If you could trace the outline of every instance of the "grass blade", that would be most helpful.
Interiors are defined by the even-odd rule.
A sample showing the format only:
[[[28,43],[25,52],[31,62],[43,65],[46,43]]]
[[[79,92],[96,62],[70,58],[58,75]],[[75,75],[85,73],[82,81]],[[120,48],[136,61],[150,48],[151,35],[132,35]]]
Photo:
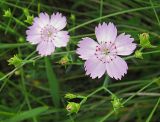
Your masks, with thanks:
[[[60,101],[59,90],[59,86],[58,81],[54,72],[52,68],[52,66],[49,59],[46,57],[45,56],[45,60],[46,70],[47,76],[50,88],[50,94],[51,92],[53,102],[56,107],[59,107]]]
[[[3,121],[6,122],[17,122],[22,121],[27,119],[32,118],[39,115],[44,112],[49,108],[47,107],[40,107],[27,111],[22,112],[18,114],[17,114],[11,118],[7,120]]]
[[[10,44],[0,43],[0,49],[4,49],[8,48],[6,49],[11,48],[24,47],[30,45],[27,43],[19,43],[15,44],[17,43],[13,44]]]
[[[147,122],[151,122],[151,119],[158,106],[158,105],[160,102],[160,98],[159,98],[155,106],[151,112],[149,116],[146,121]]]

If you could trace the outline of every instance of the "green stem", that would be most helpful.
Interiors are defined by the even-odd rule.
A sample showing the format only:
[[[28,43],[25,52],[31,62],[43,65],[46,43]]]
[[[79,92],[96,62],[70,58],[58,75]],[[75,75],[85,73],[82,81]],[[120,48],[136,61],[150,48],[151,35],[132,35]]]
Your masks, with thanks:
[[[103,9],[103,0],[100,0],[100,17],[102,17]],[[103,19],[100,19],[100,23],[101,21]]]
[[[109,17],[113,17],[114,16],[123,14],[133,12],[145,10],[149,9],[156,8],[160,7],[160,5],[156,6],[150,7],[152,6],[147,7],[143,7],[131,9],[122,11],[107,15],[94,19],[81,24],[72,28],[68,30],[70,32],[75,30],[79,28],[94,22],[98,21],[102,19],[105,19]]]
[[[151,119],[158,106],[160,102],[160,96],[155,106],[147,119],[146,122],[151,122]]]
[[[152,0],[150,0],[150,3],[153,8],[154,13],[156,17],[158,23],[160,26],[160,21],[157,13],[154,7],[152,6],[154,6]]]
[[[126,103],[139,93],[154,83],[160,79],[160,77],[158,78],[155,80],[154,80],[146,85],[134,94],[131,96],[121,104],[124,105]],[[108,118],[114,113],[114,110],[112,110],[112,111],[102,118],[99,122],[103,122]]]

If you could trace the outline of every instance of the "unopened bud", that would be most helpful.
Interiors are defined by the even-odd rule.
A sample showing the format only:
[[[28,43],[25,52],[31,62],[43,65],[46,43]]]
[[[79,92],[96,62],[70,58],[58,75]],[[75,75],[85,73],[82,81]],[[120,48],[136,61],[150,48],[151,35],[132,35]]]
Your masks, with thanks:
[[[118,110],[123,107],[122,100],[122,98],[118,98],[116,95],[112,95],[112,101],[111,101],[114,111],[116,112],[120,111]]]
[[[66,97],[64,98],[71,99],[77,98],[77,95],[71,94],[72,93],[68,93],[64,96]]]
[[[142,52],[139,50],[135,51],[135,54],[134,55],[136,58],[143,59]]]
[[[10,65],[14,65],[16,67],[22,64],[23,60],[22,59],[17,56],[19,55],[14,55],[13,57],[8,60],[9,64]]]
[[[11,10],[9,8],[8,10],[4,10],[4,15],[2,16],[10,18],[12,15]]]
[[[139,35],[140,42],[140,46],[144,48],[152,48],[156,46],[151,45],[150,41],[150,37],[148,33],[143,33]]]
[[[33,16],[28,15],[26,20],[25,21],[26,23],[31,24],[33,23],[34,16],[32,15]]]
[[[78,112],[80,108],[80,104],[78,103],[72,102],[68,102],[68,104],[66,108],[67,110],[70,114],[75,113],[77,113]]]

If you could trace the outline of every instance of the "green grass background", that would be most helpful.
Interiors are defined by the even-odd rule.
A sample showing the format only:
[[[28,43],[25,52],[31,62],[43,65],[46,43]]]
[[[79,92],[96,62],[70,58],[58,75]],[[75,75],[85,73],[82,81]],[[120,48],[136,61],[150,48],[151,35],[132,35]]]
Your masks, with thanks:
[[[160,122],[160,69],[160,22],[159,18],[160,12],[160,0],[0,0],[0,122]],[[129,66],[128,74],[120,81],[116,81],[105,76],[100,79],[92,80],[89,76],[85,76],[83,64],[84,62],[74,53],[77,47],[76,45],[80,39],[87,36],[95,39],[94,30],[95,26],[100,22],[113,22],[118,27],[118,33],[124,32],[130,34],[135,38],[135,42],[139,44],[139,40],[138,35],[145,32],[150,34],[151,43],[158,47],[150,49],[146,49],[142,50],[144,59],[137,59],[133,56],[126,57],[126,60]],[[42,58],[35,52],[36,46],[30,45],[26,40],[26,36],[25,32],[29,24],[24,22],[26,18],[23,11],[27,7],[31,15],[38,16],[38,12],[46,12],[51,15],[54,12],[60,12],[67,17],[68,24],[65,29],[69,31],[71,37],[67,48],[60,48],[51,56],[44,58]],[[80,110],[77,114],[68,115],[66,110],[67,100],[63,97],[67,93],[79,94],[88,97],[87,101],[82,104]],[[120,113],[114,113],[111,101],[111,96],[108,91],[108,89],[118,96],[119,98],[123,98],[124,107],[120,109]],[[21,58],[25,60],[22,64],[15,68],[14,66],[8,65],[7,59],[8,61],[14,54],[18,54]],[[64,66],[58,63],[59,60],[65,56],[67,55],[70,61]],[[4,11],[10,9],[12,13],[12,17],[9,18],[3,17]],[[79,99],[75,99],[74,102],[79,102]]]

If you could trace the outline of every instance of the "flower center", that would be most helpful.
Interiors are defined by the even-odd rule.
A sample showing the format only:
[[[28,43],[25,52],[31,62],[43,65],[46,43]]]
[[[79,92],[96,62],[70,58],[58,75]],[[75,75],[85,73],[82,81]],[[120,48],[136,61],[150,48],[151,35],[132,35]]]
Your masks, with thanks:
[[[109,52],[108,48],[104,48],[102,52],[105,54],[103,55],[108,55],[109,53]]]
[[[47,25],[41,29],[41,39],[45,41],[53,41],[56,36],[56,35],[58,31],[58,30],[51,25]]]
[[[96,50],[95,55],[97,58],[99,60],[104,63],[108,63],[113,60],[114,57],[115,59],[116,51],[113,55],[112,52],[112,50],[116,50],[116,47],[114,43],[111,42],[107,43],[108,42],[101,44],[97,46],[96,45]]]

